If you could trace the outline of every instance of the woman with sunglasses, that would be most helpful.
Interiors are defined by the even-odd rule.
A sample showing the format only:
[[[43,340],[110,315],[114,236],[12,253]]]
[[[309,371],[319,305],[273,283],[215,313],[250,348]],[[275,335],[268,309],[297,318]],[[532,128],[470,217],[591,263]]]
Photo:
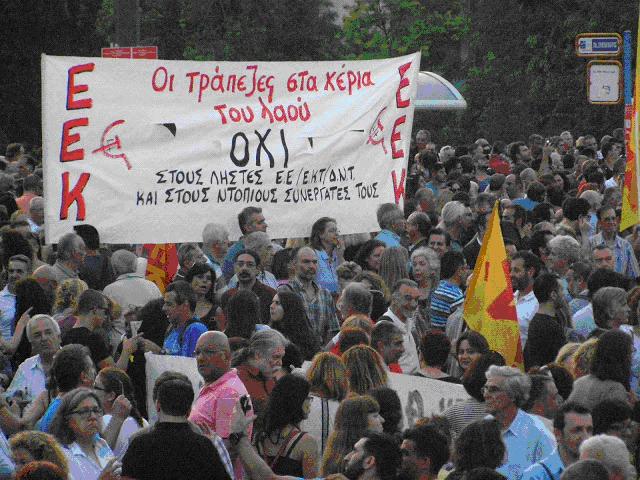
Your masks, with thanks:
[[[105,413],[102,424],[105,438],[111,446],[116,457],[121,460],[127,449],[130,437],[134,435],[137,431],[148,426],[148,422],[142,417],[137,407],[132,383],[128,375],[122,370],[112,367],[101,369],[95,380],[93,387],[101,401]],[[121,402],[117,400],[122,394],[131,406],[127,416],[121,406]]]
[[[69,463],[69,471],[73,479],[97,480],[103,472],[114,472],[118,465],[111,449],[105,440],[100,437],[103,411],[100,400],[94,391],[86,388],[77,388],[65,394],[51,424],[50,431],[64,447],[64,451]]]

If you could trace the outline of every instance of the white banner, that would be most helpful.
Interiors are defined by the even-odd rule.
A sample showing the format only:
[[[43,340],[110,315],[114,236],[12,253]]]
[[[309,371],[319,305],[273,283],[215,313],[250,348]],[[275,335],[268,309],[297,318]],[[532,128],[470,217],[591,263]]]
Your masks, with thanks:
[[[456,402],[467,400],[469,396],[461,385],[454,384],[415,376],[392,373],[388,373],[389,379],[389,386],[397,392],[401,401],[405,427],[413,425],[417,419],[434,415],[440,415]],[[161,373],[169,370],[181,372],[189,377],[193,385],[196,396],[204,382],[198,371],[195,359],[183,357],[157,355],[146,352],[147,402],[150,420],[155,419],[155,409],[152,398],[153,385]],[[311,362],[305,362],[303,369],[307,369]],[[321,424],[320,420],[316,424]]]
[[[53,242],[79,222],[95,225],[106,243],[161,243],[201,241],[202,226],[211,221],[226,224],[233,239],[238,238],[237,213],[248,205],[262,206],[272,238],[309,236],[312,223],[321,216],[335,216],[343,234],[378,230],[375,212],[380,203],[395,201],[402,205],[420,57],[418,53],[399,58],[365,61],[297,62],[210,62],[112,59],[42,56],[42,106],[46,240]]]

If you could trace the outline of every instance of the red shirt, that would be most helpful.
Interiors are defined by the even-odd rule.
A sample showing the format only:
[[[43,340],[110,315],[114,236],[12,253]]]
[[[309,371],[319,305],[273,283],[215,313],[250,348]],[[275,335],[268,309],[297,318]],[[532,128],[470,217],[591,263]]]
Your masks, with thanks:
[[[250,396],[255,415],[259,415],[265,410],[267,401],[270,394],[274,387],[275,383],[273,379],[265,379],[264,377],[257,368],[245,364],[237,367],[237,372],[238,376],[242,381],[247,391]]]

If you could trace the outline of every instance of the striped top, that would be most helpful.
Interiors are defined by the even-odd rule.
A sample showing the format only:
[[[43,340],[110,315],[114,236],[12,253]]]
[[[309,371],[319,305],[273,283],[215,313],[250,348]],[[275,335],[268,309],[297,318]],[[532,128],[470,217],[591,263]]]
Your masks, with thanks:
[[[463,304],[464,300],[464,295],[460,287],[446,280],[441,280],[431,296],[431,304],[430,309],[431,323],[432,327],[445,329],[448,317],[455,311],[457,307]]]

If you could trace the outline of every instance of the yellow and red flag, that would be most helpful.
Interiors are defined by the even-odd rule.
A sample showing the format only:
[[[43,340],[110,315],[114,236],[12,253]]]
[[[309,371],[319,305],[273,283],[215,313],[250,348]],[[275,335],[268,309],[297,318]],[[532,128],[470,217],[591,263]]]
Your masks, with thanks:
[[[639,133],[640,91],[640,42],[637,41],[636,56],[635,85],[634,89],[633,104],[631,108],[631,127],[626,129],[626,164],[624,182],[622,194],[622,209],[621,220],[619,228],[621,232],[634,225],[640,222],[640,212],[638,206],[638,157],[640,152],[638,142],[640,138]],[[625,119],[625,128],[627,125],[629,112],[626,112]],[[640,17],[639,19],[638,39],[640,37]]]
[[[510,275],[510,264],[508,260],[501,230],[498,202],[496,202],[486,230],[470,284],[466,293],[463,316],[470,329],[478,332],[486,338],[491,349],[499,353],[505,358],[506,364],[523,369],[523,354],[517,317]]]
[[[156,284],[162,293],[164,293],[167,285],[170,283],[179,267],[177,253],[177,249],[175,244],[145,244],[144,249],[147,254],[147,263],[146,278]]]

